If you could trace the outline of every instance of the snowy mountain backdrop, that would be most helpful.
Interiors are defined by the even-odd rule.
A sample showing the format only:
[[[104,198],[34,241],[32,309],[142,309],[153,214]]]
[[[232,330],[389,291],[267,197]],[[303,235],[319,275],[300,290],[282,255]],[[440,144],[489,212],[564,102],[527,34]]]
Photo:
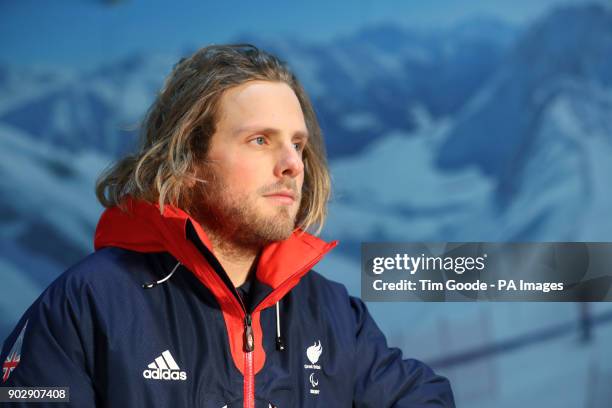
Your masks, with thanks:
[[[340,240],[340,246],[316,268],[326,276],[344,283],[353,294],[359,295],[361,241],[612,241],[612,232],[612,82],[612,9],[598,4],[557,8],[526,27],[515,27],[493,19],[472,19],[446,31],[426,32],[379,24],[324,44],[242,35],[235,40],[252,42],[282,57],[294,68],[313,100],[326,138],[334,185],[330,216],[322,238]],[[102,210],[93,193],[94,180],[103,168],[135,146],[139,121],[175,62],[194,48],[186,48],[170,55],[139,54],[86,71],[0,66],[0,337],[4,339],[27,307],[60,272],[92,250],[93,229]],[[544,400],[543,392],[552,388],[574,390],[576,381],[594,376],[612,381],[611,353],[601,343],[612,338],[609,322],[591,348],[579,349],[571,336],[518,352],[468,362],[460,368],[454,383],[461,406],[529,406],[528,401],[546,401],[542,406],[577,407],[589,398],[607,398],[605,382],[590,381],[588,386]],[[535,328],[561,326],[580,317],[575,304],[454,304],[451,313],[447,304],[370,304],[371,310],[390,341],[411,356],[442,364],[443,357],[532,333]],[[553,365],[559,352],[567,357],[567,369],[553,370],[536,365],[520,381],[514,378],[520,364],[527,366],[536,358]],[[593,304],[593,313],[608,313],[611,308]],[[454,376],[454,367],[448,366],[447,375]]]

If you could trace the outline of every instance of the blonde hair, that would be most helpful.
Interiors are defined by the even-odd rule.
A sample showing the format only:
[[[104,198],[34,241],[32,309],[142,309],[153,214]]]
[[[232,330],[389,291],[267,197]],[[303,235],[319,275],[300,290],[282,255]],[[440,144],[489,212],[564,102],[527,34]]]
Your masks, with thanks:
[[[96,183],[96,196],[104,207],[122,206],[124,199],[128,196],[158,204],[162,213],[165,205],[173,205],[185,210],[191,206],[191,197],[186,186],[196,175],[198,166],[205,158],[218,118],[220,99],[225,90],[253,80],[262,80],[283,82],[290,86],[295,93],[302,109],[309,136],[303,155],[305,169],[301,203],[296,220],[296,226],[305,230],[315,227],[315,234],[320,233],[326,218],[331,185],[322,135],[312,104],[300,83],[284,62],[272,55],[249,44],[234,44],[230,45],[214,45],[202,48],[189,57],[181,59],[175,66],[143,120],[140,144],[137,152],[121,159],[102,173]]]

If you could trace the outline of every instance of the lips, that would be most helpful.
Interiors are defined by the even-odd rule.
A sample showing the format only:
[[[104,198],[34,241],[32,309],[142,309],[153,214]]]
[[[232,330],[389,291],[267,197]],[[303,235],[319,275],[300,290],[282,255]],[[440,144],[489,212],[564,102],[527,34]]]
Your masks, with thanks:
[[[285,190],[287,191],[281,191],[265,195],[267,197],[274,196],[278,196],[287,197],[293,199],[295,199],[295,194],[292,192],[294,191]]]
[[[271,198],[283,203],[293,203],[295,200],[295,194],[293,191],[286,190],[268,194],[264,195],[264,197]]]

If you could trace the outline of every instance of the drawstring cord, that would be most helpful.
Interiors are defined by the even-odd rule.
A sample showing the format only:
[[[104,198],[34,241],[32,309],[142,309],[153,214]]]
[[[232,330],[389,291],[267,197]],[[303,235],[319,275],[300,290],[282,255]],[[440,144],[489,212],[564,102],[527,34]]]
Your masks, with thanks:
[[[276,302],[276,349],[279,351],[283,351],[285,350],[285,346],[283,338],[281,337],[280,326],[280,310],[279,306],[280,300]]]
[[[276,349],[279,351],[285,351],[285,345],[283,337],[281,336],[280,319],[280,307],[279,305],[280,301],[281,300],[277,301],[275,306],[276,310]],[[145,283],[141,286],[145,289],[150,289],[166,281],[172,277],[181,264],[179,261],[168,275],[161,279],[153,282]]]
[[[143,284],[142,287],[145,289],[150,289],[164,282],[170,278],[175,272],[181,264],[182,263],[178,262],[171,272],[165,277],[162,279],[154,282],[148,283]]]

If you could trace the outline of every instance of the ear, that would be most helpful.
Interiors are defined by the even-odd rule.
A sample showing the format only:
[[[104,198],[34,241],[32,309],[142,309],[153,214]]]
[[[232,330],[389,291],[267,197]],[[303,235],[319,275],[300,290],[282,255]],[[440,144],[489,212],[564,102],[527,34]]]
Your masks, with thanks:
[[[191,163],[190,169],[185,173],[184,178],[184,186],[189,189],[194,188],[202,176],[202,172],[201,165],[196,160]]]
[[[196,185],[197,181],[196,177],[193,173],[189,173],[185,175],[184,182],[185,187],[190,189],[194,187]]]
[[[184,185],[187,189],[191,189],[197,186],[197,183],[202,183],[206,184],[207,182],[205,178],[204,172],[202,171],[202,167],[196,166],[195,169],[188,172],[184,175],[183,180]]]

